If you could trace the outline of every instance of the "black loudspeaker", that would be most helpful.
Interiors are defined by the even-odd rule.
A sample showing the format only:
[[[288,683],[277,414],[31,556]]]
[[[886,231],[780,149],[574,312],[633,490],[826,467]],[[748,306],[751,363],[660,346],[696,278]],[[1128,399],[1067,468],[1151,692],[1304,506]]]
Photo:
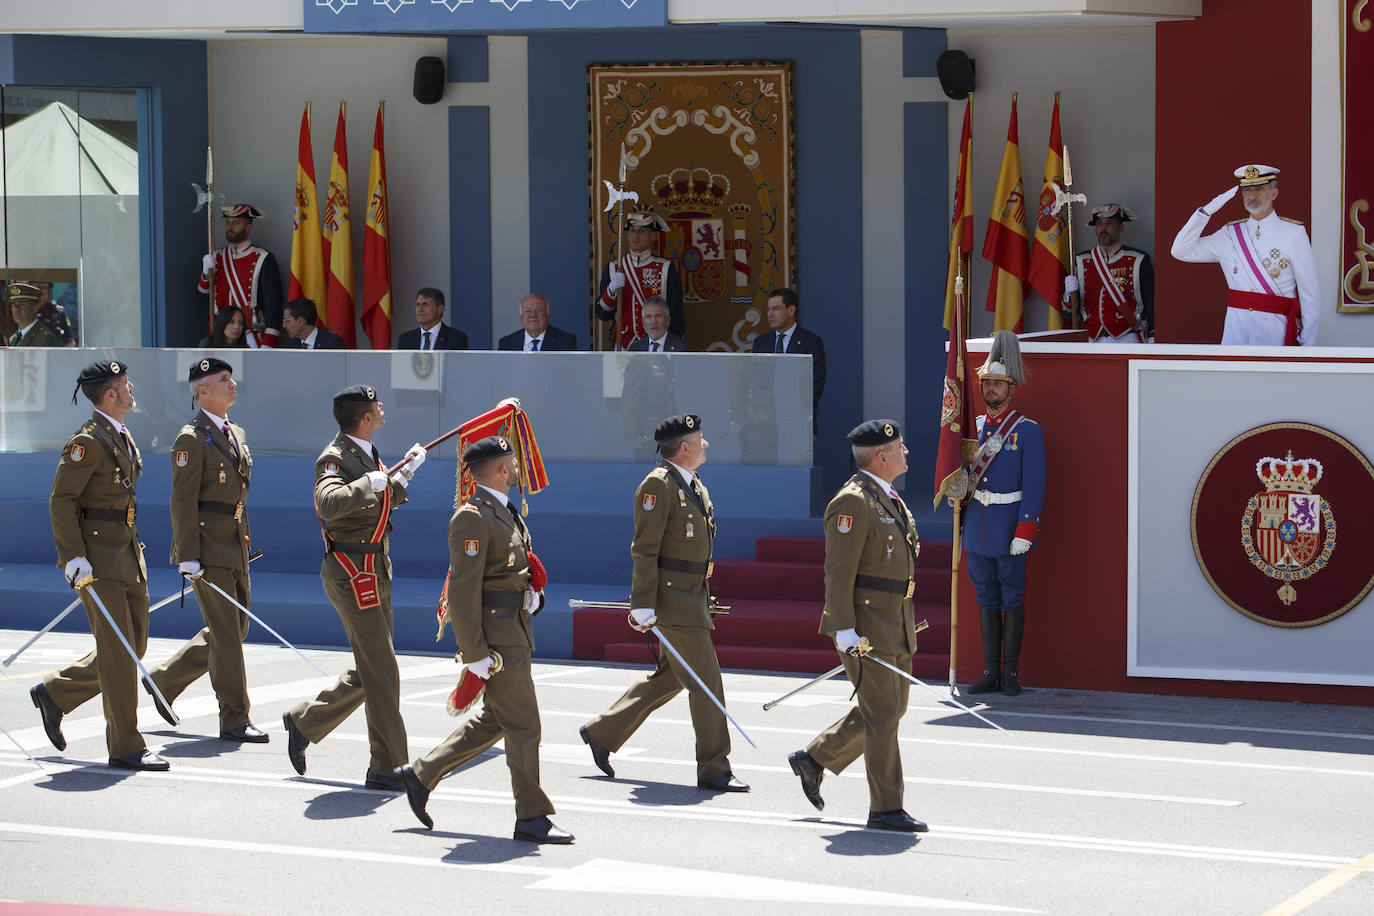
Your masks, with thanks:
[[[413,94],[415,99],[422,104],[435,104],[442,99],[446,83],[445,63],[441,58],[434,56],[425,56],[416,60],[413,83]]]
[[[957,100],[965,99],[975,89],[975,61],[962,51],[956,50],[948,50],[940,55],[936,63],[938,77],[943,91],[949,98]]]

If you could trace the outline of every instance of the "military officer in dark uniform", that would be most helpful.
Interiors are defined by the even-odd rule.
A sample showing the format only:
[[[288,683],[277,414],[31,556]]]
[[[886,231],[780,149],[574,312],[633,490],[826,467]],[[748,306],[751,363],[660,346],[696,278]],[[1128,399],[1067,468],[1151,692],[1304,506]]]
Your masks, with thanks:
[[[818,810],[824,807],[819,788],[825,769],[837,774],[863,754],[870,793],[869,828],[902,832],[925,832],[928,826],[903,811],[904,784],[898,739],[899,722],[907,710],[909,682],[877,664],[863,664],[865,651],[907,672],[917,645],[912,594],[919,542],[914,519],[892,484],[907,469],[907,450],[896,421],[875,419],[857,427],[848,435],[858,471],[834,496],[825,511],[825,603],[819,632],[832,637],[857,695],[857,705],[788,759],[807,797]]]
[[[448,589],[449,615],[469,673],[484,680],[482,713],[467,720],[434,750],[395,770],[405,787],[413,812],[426,827],[434,826],[424,807],[430,793],[442,777],[503,739],[516,807],[515,839],[539,843],[570,844],[574,836],[556,827],[548,817],[556,810],[540,786],[539,769],[540,720],[530,658],[534,645],[531,617],[543,608],[543,593],[531,587],[530,532],[507,496],[518,475],[515,453],[508,439],[493,435],[469,445],[461,457],[477,485],[473,496],[454,513],[449,524],[450,563]]]
[[[245,501],[253,464],[243,429],[227,420],[228,409],[236,402],[236,384],[229,364],[211,356],[191,365],[188,375],[192,396],[201,408],[192,422],[182,427],[172,447],[172,492],[170,502],[172,544],[170,560],[191,582],[207,625],[150,676],[169,704],[207,671],[219,704],[219,738],[237,742],[266,743],[269,735],[252,725],[242,645],[249,628],[249,617],[205,583],[210,581],[248,608],[251,598],[249,571],[250,534]]]
[[[51,741],[59,751],[67,747],[60,725],[62,717],[96,694],[102,694],[110,766],[138,770],[167,770],[167,761],[148,750],[137,726],[137,666],[90,596],[93,589],[140,659],[147,644],[149,600],[144,559],[135,524],[136,490],[142,466],[141,456],[123,423],[126,413],[134,407],[133,387],[124,364],[112,361],[91,364],[81,371],[77,388],[94,404],[94,413],[65,444],[50,494],[50,516],[59,562],[69,583],[94,575],[94,583],[80,592],[97,649],[69,667],[50,673],[29,692]]]
[[[702,434],[701,417],[693,413],[666,418],[654,432],[662,460],[639,485],[634,498],[635,533],[632,543],[631,625],[642,630],[656,624],[719,701],[724,702],[721,674],[710,634],[713,626],[708,585],[715,528],[712,502],[696,471],[705,460],[709,444]],[[590,748],[596,765],[608,776],[614,776],[608,755],[621,747],[653,711],[687,688],[691,717],[696,738],[697,780],[699,788],[720,792],[748,792],[750,787],[733,776],[728,759],[730,744],[726,718],[668,651],[661,652],[655,670],[629,688],[609,709],[580,728],[580,735]]]
[[[41,293],[39,288],[28,283],[17,282],[7,285],[6,296],[17,331],[11,335],[7,342],[10,347],[65,347],[64,338],[48,323],[39,317]]]
[[[409,759],[405,728],[400,712],[400,678],[393,645],[392,577],[388,549],[392,507],[405,503],[408,482],[425,459],[425,450],[417,443],[406,453],[404,465],[389,477],[372,439],[385,422],[384,407],[372,385],[343,388],[333,399],[333,412],[341,431],[317,458],[313,504],[324,531],[326,550],[321,569],[322,586],[342,622],[353,651],[354,665],[314,699],[301,702],[282,716],[288,737],[288,756],[297,773],[304,775],[306,745],[319,742],[361,705],[365,706],[371,757],[364,784],[369,788],[402,791],[393,770]]]

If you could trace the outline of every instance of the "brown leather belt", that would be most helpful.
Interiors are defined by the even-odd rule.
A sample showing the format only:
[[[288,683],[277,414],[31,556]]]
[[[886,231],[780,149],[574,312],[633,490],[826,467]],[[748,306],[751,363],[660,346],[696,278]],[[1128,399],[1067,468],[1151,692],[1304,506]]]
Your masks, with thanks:
[[[88,508],[81,508],[80,513],[82,518],[94,520],[119,522],[127,525],[132,526],[137,515],[137,506],[133,505],[121,510]]]
[[[220,502],[198,502],[198,508],[203,512],[208,512],[217,514],[232,515],[235,520],[242,519],[244,512],[244,503],[240,502],[233,504],[228,504]]]
[[[912,592],[912,584],[910,580],[897,580],[858,574],[855,578],[855,587],[885,592],[893,594],[900,594],[910,598]]]
[[[510,591],[482,591],[482,607],[487,608],[522,608],[525,603],[525,593]]]
[[[662,569],[709,577],[713,564],[707,562],[683,560],[670,557],[660,556],[656,564]]]

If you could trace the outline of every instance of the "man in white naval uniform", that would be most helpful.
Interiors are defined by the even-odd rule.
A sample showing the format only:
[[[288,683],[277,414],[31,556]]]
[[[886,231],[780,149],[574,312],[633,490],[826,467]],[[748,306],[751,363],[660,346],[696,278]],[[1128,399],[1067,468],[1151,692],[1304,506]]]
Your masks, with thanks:
[[[1246,165],[1233,172],[1239,183],[1197,210],[1178,233],[1170,250],[1176,259],[1191,262],[1216,262],[1221,264],[1229,289],[1222,345],[1316,345],[1321,304],[1311,243],[1301,222],[1277,216],[1273,204],[1278,195],[1277,168],[1260,165]],[[1227,223],[1220,231],[1200,237],[1210,218],[1239,191],[1250,218]]]

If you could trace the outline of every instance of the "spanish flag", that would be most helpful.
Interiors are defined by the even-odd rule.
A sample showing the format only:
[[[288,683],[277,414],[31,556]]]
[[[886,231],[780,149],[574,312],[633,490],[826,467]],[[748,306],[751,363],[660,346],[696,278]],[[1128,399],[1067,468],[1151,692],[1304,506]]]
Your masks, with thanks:
[[[966,291],[969,280],[968,258],[973,251],[974,229],[971,187],[971,117],[972,95],[966,106],[961,138],[947,270],[947,277],[943,326],[947,331],[954,328],[955,291],[956,277],[963,275]]]
[[[1028,270],[1028,238],[1025,224],[1026,212],[1019,154],[1017,103],[1013,92],[1008,134],[982,253],[993,265],[986,306],[986,310],[995,312],[994,331],[1009,330],[1019,333],[1023,330],[1023,305],[1030,292],[1026,279]]]
[[[368,183],[368,200],[365,226],[363,260],[364,279],[362,323],[373,349],[391,349],[391,334],[392,294],[390,274],[390,256],[388,200],[384,146],[384,103],[379,103],[375,124]]]
[[[327,314],[329,327],[343,338],[349,348],[356,346],[351,225],[345,119],[345,104],[340,102],[327,194],[323,209],[323,263],[327,265]]]
[[[1037,215],[1037,222],[1031,254],[1028,279],[1033,288],[1049,303],[1047,327],[1051,330],[1063,329],[1063,315],[1060,309],[1065,279],[1068,273],[1071,255],[1069,248],[1067,225],[1068,207],[1057,216],[1054,212],[1056,189],[1064,185],[1063,149],[1059,113],[1059,92],[1056,92],[1047,154]]]
[[[311,105],[307,102],[302,118],[299,139],[288,297],[288,301],[300,298],[310,299],[318,306],[326,301],[326,290],[320,216],[313,162],[310,121]],[[320,324],[327,327],[327,323],[321,319]]]

